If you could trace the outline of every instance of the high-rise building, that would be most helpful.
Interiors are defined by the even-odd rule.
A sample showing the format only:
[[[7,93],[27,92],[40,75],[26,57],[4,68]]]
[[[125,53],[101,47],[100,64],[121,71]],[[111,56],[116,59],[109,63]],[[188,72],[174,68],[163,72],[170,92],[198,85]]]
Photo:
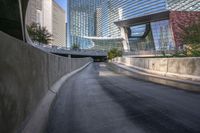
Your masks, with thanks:
[[[43,7],[42,11],[43,15],[42,20],[43,18],[43,25],[42,26],[46,27],[51,34],[53,34],[52,28],[53,26],[53,21],[52,23],[53,17],[52,19],[53,14],[52,16],[53,12],[53,1],[51,0],[39,0],[43,2]]]
[[[67,21],[65,24],[66,28],[65,32],[66,30],[66,38],[65,36],[66,42],[66,48],[67,46],[67,35],[68,37],[67,33],[68,29],[67,31]]]
[[[96,31],[96,35],[97,37],[101,37],[102,35],[102,8],[97,8],[96,11],[96,19],[95,17],[96,23],[96,28],[95,26]]]
[[[62,47],[66,47],[66,27],[65,22],[66,24],[65,17],[66,19],[65,12],[54,0],[29,0],[29,2],[27,10],[26,20],[26,24],[29,25],[34,22],[39,24],[43,27],[46,27],[49,33],[53,35],[53,40],[51,43],[51,45],[61,46]]]
[[[65,18],[66,18],[64,9],[63,9],[53,0],[53,18],[52,16],[53,24],[53,31],[52,29],[53,33],[52,31],[53,35],[53,40],[52,44],[58,46],[62,47],[66,47],[66,22]]]
[[[52,34],[52,0],[29,0],[29,3],[27,8],[26,19],[26,24],[29,25],[34,22],[35,23],[37,23],[44,27],[46,27],[48,31]]]
[[[96,36],[96,9],[99,7],[101,0],[68,0],[68,23],[68,45],[70,45],[69,47],[73,45],[80,45],[81,48],[91,48],[93,45],[92,41],[85,37]]]
[[[93,48],[109,50],[111,48],[115,47],[126,51],[149,50],[169,50],[181,47],[184,43],[181,38],[181,34],[182,28],[196,21],[200,18],[200,0],[68,0],[68,26],[69,30],[68,39],[68,45],[79,44],[83,48]]]

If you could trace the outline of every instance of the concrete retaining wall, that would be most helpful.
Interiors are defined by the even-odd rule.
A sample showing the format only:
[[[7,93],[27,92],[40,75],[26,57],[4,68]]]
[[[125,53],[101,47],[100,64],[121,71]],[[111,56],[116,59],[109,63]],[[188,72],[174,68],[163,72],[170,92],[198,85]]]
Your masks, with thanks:
[[[125,64],[125,65],[134,67],[135,69],[139,69],[139,70],[151,73],[163,75],[164,76],[175,77],[183,79],[195,80],[200,81],[200,58],[190,58],[192,57],[186,58],[137,58],[121,57],[123,58],[118,58],[114,59],[114,62]]]
[[[91,61],[91,58],[81,58],[71,59],[64,57],[54,55],[47,53],[28,45],[21,41],[13,38],[1,32],[0,33],[0,133],[9,133],[14,132],[24,125],[30,115],[35,109],[40,101],[46,93],[51,86],[60,78],[64,75],[82,66]]]

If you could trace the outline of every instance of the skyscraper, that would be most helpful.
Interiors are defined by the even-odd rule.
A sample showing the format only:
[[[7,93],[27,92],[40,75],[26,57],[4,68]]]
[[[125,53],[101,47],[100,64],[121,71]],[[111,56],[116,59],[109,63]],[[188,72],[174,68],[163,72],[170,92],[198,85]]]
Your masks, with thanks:
[[[68,0],[68,22],[68,29],[70,32],[68,33],[68,37],[69,45],[80,45],[81,48],[90,48],[94,45],[93,44],[90,39],[84,38],[86,36],[95,36],[96,19],[96,11],[97,7],[99,7],[101,0]]]
[[[29,25],[34,22],[35,23],[37,23],[44,27],[46,27],[48,31],[52,34],[52,0],[29,0],[26,16],[26,24]]]
[[[53,40],[52,44],[56,46],[65,47],[66,47],[66,19],[65,19],[66,17],[64,9],[63,9],[53,0],[52,19],[53,22],[52,26],[53,24],[52,30],[53,36]]]
[[[30,25],[32,23],[37,23],[41,25],[42,27],[46,27],[49,33],[53,35],[53,40],[51,43],[51,45],[66,47],[66,40],[65,15],[65,11],[53,0],[29,0],[26,17],[26,25]]]
[[[150,50],[161,50],[165,49],[168,50],[177,48],[183,45],[183,43],[181,40],[179,31],[180,27],[176,27],[181,24],[188,25],[200,18],[200,0],[68,0],[68,24],[69,32],[68,36],[69,40],[68,44],[70,45],[77,44],[84,48],[103,49],[108,50],[114,47],[127,51]],[[178,19],[183,17],[185,19]]]

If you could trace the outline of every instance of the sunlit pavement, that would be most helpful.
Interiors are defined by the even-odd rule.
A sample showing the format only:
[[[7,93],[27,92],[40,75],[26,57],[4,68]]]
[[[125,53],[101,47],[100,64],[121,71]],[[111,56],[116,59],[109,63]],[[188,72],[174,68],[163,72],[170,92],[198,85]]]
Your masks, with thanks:
[[[173,88],[144,81],[117,74],[107,69],[107,65],[103,63],[93,63],[79,73],[74,76],[63,85],[59,93],[50,113],[50,118],[47,130],[48,133],[200,133],[200,94],[197,94],[181,90],[178,90]]]

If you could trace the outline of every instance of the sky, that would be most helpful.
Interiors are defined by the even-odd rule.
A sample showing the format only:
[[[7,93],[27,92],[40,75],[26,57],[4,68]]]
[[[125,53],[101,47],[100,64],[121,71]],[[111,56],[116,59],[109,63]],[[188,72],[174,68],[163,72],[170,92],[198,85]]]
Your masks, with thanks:
[[[67,11],[67,0],[55,0],[65,11],[67,14],[66,9]]]

